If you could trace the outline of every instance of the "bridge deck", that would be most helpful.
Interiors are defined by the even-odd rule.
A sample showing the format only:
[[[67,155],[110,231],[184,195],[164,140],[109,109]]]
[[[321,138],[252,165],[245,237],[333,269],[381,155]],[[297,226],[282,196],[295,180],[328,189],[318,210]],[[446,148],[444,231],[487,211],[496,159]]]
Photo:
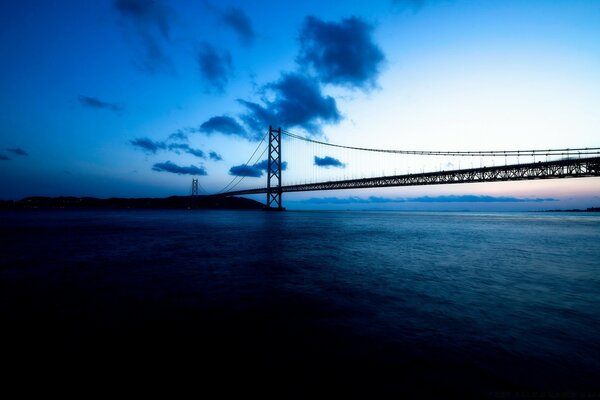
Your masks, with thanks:
[[[442,184],[509,181],[543,179],[586,177],[600,176],[600,157],[569,159],[531,163],[455,170],[368,178],[303,184],[282,186],[282,192],[294,192],[384,187],[403,186],[412,186]],[[248,194],[258,194],[267,192],[267,187],[235,191],[219,194],[219,196],[230,196]]]

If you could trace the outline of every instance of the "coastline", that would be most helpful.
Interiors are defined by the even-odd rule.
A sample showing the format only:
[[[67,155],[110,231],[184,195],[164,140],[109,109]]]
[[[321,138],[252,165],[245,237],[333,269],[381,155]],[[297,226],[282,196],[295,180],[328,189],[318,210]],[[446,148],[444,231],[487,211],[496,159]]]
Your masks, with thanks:
[[[65,196],[55,197],[35,196],[14,201],[10,200],[0,201],[0,210],[52,209],[233,209],[237,210],[252,209],[260,209],[264,208],[262,203],[247,198],[231,197],[199,196],[193,199],[189,196],[172,196],[164,198],[105,198]]]

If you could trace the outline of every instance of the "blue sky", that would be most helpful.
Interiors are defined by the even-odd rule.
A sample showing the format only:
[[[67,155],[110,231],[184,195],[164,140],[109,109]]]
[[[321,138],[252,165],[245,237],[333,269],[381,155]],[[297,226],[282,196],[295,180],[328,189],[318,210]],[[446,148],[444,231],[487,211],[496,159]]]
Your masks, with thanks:
[[[204,191],[217,192],[238,173],[248,175],[237,188],[263,186],[265,175],[242,168],[270,122],[297,133],[336,143],[377,148],[449,150],[548,148],[599,146],[600,112],[600,1],[427,1],[348,1],[342,2],[98,0],[94,1],[0,1],[0,198],[18,199],[28,195],[159,196],[189,193],[192,178],[197,176]],[[407,208],[532,209],[600,206],[600,182],[595,178],[553,181],[462,185],[292,194],[283,198],[292,208],[387,207]],[[285,183],[429,170],[493,163],[505,160],[385,158],[335,151],[284,141]],[[399,201],[377,202],[380,197]],[[434,196],[440,201],[421,201]]]

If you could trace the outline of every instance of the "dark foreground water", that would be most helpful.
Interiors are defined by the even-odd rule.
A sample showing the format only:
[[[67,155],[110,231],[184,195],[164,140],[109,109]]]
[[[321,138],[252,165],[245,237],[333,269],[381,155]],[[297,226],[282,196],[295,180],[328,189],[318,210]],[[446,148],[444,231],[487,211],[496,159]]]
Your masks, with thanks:
[[[354,212],[156,211],[66,211],[1,212],[0,307],[4,382],[19,383],[22,391],[37,387],[67,390],[85,382],[86,394],[109,388],[141,392],[190,390],[197,397],[259,394],[263,397],[304,397],[415,398],[459,396],[481,398],[600,398],[600,214],[514,214]]]

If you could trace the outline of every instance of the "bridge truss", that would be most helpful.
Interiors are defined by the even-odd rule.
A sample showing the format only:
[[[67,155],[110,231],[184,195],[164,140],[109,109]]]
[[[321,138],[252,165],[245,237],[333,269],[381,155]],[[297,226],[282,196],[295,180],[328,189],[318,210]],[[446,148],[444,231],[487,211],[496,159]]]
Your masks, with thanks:
[[[281,192],[293,192],[350,189],[384,187],[414,186],[442,184],[512,181],[544,179],[587,177],[595,177],[600,176],[600,157],[590,157],[588,158],[577,158],[521,164],[443,171],[357,179],[290,185],[280,187]],[[222,196],[229,196],[268,193],[269,188],[256,188],[229,192],[218,194]]]

